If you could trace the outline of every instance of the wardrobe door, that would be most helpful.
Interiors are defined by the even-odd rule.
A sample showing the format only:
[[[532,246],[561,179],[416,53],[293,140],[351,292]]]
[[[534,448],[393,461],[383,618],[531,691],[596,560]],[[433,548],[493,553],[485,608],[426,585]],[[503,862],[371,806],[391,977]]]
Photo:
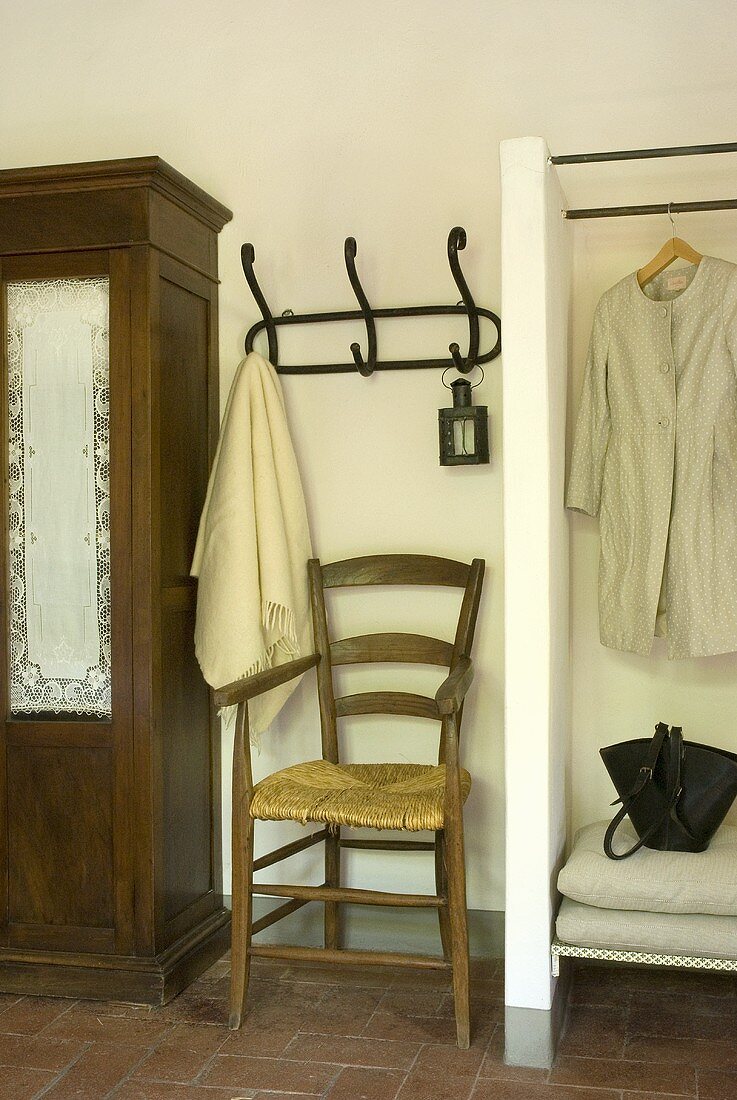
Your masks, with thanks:
[[[7,947],[102,953],[131,953],[133,896],[128,812],[131,763],[130,406],[129,309],[126,250],[4,258],[0,275],[4,361],[0,438],[5,472],[0,566],[5,580],[0,655],[6,674],[0,678],[0,865],[0,942]]]

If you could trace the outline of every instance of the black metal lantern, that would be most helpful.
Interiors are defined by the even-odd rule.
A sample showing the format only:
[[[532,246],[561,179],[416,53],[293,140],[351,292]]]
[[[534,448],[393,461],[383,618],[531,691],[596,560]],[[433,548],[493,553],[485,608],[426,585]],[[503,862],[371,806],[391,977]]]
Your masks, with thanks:
[[[484,406],[472,406],[472,386],[466,377],[456,378],[448,387],[453,395],[453,407],[440,409],[438,414],[439,422],[439,439],[440,465],[447,466],[471,464],[484,464],[489,462],[488,421],[488,408]]]

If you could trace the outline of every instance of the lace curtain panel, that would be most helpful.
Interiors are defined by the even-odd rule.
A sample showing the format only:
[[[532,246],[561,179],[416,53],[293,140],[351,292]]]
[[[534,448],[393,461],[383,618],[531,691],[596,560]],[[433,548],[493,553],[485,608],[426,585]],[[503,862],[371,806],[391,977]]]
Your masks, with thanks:
[[[107,278],[66,278],[8,283],[9,527],[9,606],[10,702],[11,712],[53,712],[111,717],[109,430],[109,287]]]

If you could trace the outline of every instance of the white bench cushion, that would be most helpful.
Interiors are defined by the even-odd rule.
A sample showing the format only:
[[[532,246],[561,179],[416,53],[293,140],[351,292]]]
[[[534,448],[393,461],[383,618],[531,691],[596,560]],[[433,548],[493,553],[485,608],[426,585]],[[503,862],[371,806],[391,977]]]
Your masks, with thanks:
[[[603,840],[607,822],[600,822],[583,828],[576,833],[572,852],[558,879],[558,888],[564,896],[588,906],[611,910],[632,910],[676,914],[704,914],[737,918],[737,826],[722,826],[704,853],[660,852],[643,848],[622,862],[610,860],[603,851]],[[614,851],[625,850],[635,842],[636,835],[629,821],[624,821],[617,834]]]
[[[584,947],[656,952],[660,954],[737,959],[737,917],[689,914],[651,913],[608,909],[582,904],[564,897],[556,923],[556,933],[562,942]]]

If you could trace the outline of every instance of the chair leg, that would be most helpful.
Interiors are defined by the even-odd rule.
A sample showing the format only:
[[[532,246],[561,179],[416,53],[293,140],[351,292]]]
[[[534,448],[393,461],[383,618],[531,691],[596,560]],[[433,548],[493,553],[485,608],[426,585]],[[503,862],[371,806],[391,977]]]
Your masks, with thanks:
[[[325,839],[325,882],[327,886],[340,887],[340,832],[338,828],[334,835],[331,831]],[[340,919],[339,902],[326,902],[324,914],[324,947],[332,949],[338,949],[340,945]]]
[[[233,824],[232,883],[231,985],[229,1027],[233,1031],[240,1028],[244,1014],[249,980],[251,931],[252,922],[253,840],[254,825],[246,804],[240,821]]]
[[[447,827],[445,847],[448,882],[452,972],[458,1048],[468,1049],[470,1042],[470,1005],[469,960],[463,831],[462,820],[451,829]]]
[[[445,838],[442,829],[435,832],[435,872],[436,894],[447,897],[448,893],[447,876],[445,866]],[[449,914],[448,905],[438,907],[438,915],[443,956],[448,961],[451,957],[451,940]]]

